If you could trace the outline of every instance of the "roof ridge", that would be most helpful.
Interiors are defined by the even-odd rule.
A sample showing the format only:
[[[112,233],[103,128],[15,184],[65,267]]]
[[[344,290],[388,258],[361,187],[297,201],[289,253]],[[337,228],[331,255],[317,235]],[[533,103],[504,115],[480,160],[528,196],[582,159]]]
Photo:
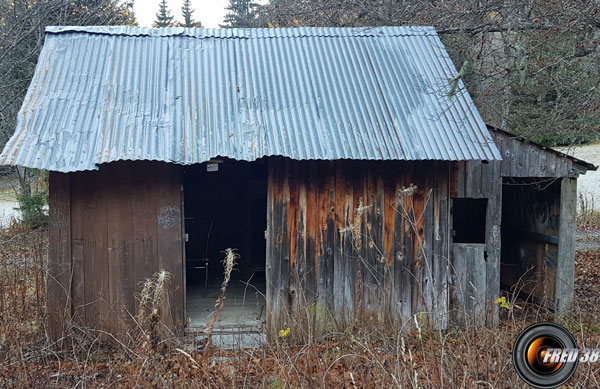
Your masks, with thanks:
[[[195,38],[224,38],[247,39],[319,37],[380,37],[429,36],[437,35],[434,26],[384,26],[362,27],[296,27],[274,28],[234,28],[228,29],[190,28],[179,27],[153,28],[130,26],[49,26],[44,30],[48,34],[83,33],[97,35],[165,37],[177,36]]]

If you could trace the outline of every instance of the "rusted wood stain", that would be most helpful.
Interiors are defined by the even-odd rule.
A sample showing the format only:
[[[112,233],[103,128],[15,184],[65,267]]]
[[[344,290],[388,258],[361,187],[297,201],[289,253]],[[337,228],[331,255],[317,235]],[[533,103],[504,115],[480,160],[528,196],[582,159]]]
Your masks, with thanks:
[[[271,159],[269,165],[269,214],[278,216],[270,220],[268,252],[272,257],[272,267],[279,269],[268,274],[268,284],[277,285],[278,296],[269,305],[269,316],[273,323],[285,323],[290,314],[312,312],[317,320],[328,319],[338,326],[359,318],[395,322],[409,319],[411,314],[419,312],[431,313],[436,308],[431,304],[447,292],[434,288],[447,288],[447,282],[431,283],[434,250],[440,262],[447,263],[447,244],[432,245],[433,230],[438,234],[448,235],[446,222],[440,223],[440,219],[447,220],[449,168],[447,163],[425,162],[418,164],[408,162],[314,161],[306,162],[282,159]],[[290,239],[281,239],[281,233],[285,228]],[[437,201],[433,203],[431,193],[437,188]],[[289,262],[289,271],[286,276],[282,270]],[[448,307],[447,301],[439,307]],[[447,273],[438,269],[441,276]],[[444,208],[433,211],[435,206]]]

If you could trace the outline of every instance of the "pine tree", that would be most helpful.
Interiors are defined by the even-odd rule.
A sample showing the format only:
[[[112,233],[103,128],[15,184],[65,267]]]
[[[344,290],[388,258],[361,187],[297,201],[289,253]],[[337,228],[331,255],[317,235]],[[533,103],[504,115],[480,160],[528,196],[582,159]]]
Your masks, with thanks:
[[[153,24],[153,27],[170,27],[174,26],[174,19],[172,15],[171,16],[171,11],[167,8],[166,0],[162,0],[159,6],[159,10],[156,15],[156,19]]]
[[[194,21],[193,16],[194,11],[191,7],[191,0],[184,0],[183,3],[182,10],[182,14],[184,22],[179,24],[182,27],[198,27],[198,28],[202,27],[202,26],[201,22]]]
[[[224,19],[225,24],[220,26],[222,27],[243,28],[256,27],[256,8],[258,5],[251,0],[229,0],[229,6],[225,8],[228,12]]]

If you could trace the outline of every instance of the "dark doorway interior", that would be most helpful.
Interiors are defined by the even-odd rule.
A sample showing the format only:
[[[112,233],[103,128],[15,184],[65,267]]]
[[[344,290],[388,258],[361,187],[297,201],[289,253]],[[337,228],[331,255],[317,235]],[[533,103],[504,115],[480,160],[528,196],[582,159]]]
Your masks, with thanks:
[[[509,178],[503,179],[502,206],[501,251],[501,284],[504,289],[519,293],[523,298],[531,298],[537,302],[553,302],[554,296],[558,255],[558,244],[560,205],[560,181],[550,178]]]
[[[183,168],[186,246],[186,306],[189,326],[203,327],[212,310],[224,277],[222,261],[225,257],[224,250],[233,247],[240,256],[227,289],[224,310],[221,316],[222,325],[257,326],[264,316],[265,266],[266,244],[264,234],[266,229],[267,177],[266,161],[242,162],[225,159],[216,159],[212,162]]]

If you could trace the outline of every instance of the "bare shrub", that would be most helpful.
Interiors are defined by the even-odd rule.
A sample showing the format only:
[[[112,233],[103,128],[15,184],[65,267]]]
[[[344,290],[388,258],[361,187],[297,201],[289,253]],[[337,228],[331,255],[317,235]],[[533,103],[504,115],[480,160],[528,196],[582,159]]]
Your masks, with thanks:
[[[133,330],[141,330],[142,334],[145,338],[142,348],[143,349],[148,345],[154,351],[158,351],[159,345],[165,346],[164,340],[170,337],[170,332],[166,326],[161,323],[159,310],[168,297],[168,290],[171,274],[162,269],[151,277],[145,280],[142,284],[142,289],[139,295],[139,308],[136,317],[137,326]]]
[[[225,293],[231,277],[231,273],[235,267],[240,255],[234,251],[237,249],[227,248],[224,252],[225,256],[222,262],[224,267],[224,278],[222,282],[219,295],[216,301],[211,320],[207,323],[207,327],[206,331],[207,335],[207,342],[204,351],[204,356],[208,355],[208,353],[212,344],[212,336],[215,324],[218,321],[219,313],[222,312],[225,300]]]

